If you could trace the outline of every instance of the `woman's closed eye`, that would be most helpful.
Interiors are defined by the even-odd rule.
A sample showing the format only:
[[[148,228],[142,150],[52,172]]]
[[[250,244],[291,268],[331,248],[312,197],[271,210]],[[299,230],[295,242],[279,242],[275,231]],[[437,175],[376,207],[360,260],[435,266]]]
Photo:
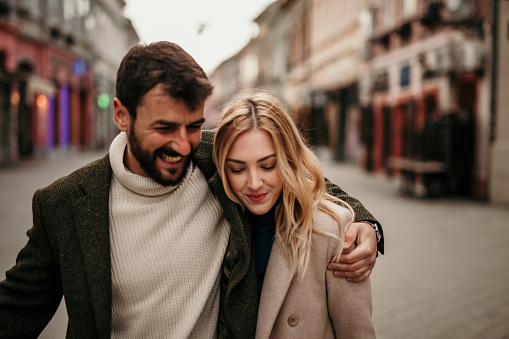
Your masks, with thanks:
[[[229,168],[230,172],[235,174],[242,173],[244,170],[244,168],[230,168],[230,170]]]
[[[276,166],[276,164],[272,164],[274,165],[261,166],[262,169],[267,170],[271,170],[275,168]]]

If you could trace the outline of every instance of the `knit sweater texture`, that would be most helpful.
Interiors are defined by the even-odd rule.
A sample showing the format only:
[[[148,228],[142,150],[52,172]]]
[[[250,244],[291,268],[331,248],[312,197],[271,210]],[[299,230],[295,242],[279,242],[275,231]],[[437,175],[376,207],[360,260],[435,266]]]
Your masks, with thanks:
[[[110,146],[110,158],[113,174],[109,199],[110,238],[112,274],[112,337],[139,338],[215,338],[219,303],[219,285],[221,264],[226,250],[230,229],[217,199],[213,196],[201,171],[191,163],[182,182],[175,186],[165,187],[146,177],[134,174],[124,167],[123,158],[127,140],[125,133],[120,133]]]

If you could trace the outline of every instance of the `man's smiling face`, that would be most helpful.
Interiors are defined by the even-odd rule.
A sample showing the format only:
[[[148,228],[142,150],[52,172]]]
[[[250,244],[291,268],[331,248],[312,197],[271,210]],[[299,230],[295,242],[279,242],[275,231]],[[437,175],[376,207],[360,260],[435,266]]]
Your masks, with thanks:
[[[157,85],[144,95],[137,109],[136,119],[134,121],[125,108],[118,102],[115,108],[120,110],[124,109],[126,122],[124,130],[128,137],[128,146],[124,158],[124,164],[133,173],[149,177],[164,186],[169,186],[179,184],[185,176],[194,151],[201,138],[201,128],[204,122],[204,106],[202,102],[193,112],[189,109],[183,100],[172,97],[163,90],[162,85]]]

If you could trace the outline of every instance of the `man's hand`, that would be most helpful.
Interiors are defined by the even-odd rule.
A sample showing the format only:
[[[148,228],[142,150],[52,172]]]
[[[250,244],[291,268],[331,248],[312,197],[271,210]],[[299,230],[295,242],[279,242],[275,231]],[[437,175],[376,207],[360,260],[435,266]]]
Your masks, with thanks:
[[[345,235],[345,242],[342,255],[340,257],[338,263],[336,257],[331,258],[328,269],[333,271],[334,277],[345,277],[349,281],[363,281],[369,277],[375,264],[376,260],[377,247],[376,234],[373,228],[370,224],[363,222],[357,222],[349,226]]]

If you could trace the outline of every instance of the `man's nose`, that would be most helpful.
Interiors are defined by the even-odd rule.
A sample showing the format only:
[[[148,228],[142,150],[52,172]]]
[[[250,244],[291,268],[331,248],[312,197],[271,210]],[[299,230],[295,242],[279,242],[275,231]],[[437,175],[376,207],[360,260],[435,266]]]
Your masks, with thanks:
[[[177,130],[175,137],[172,141],[171,144],[172,149],[174,150],[183,156],[185,156],[189,155],[191,151],[191,147],[186,127],[182,127]]]

